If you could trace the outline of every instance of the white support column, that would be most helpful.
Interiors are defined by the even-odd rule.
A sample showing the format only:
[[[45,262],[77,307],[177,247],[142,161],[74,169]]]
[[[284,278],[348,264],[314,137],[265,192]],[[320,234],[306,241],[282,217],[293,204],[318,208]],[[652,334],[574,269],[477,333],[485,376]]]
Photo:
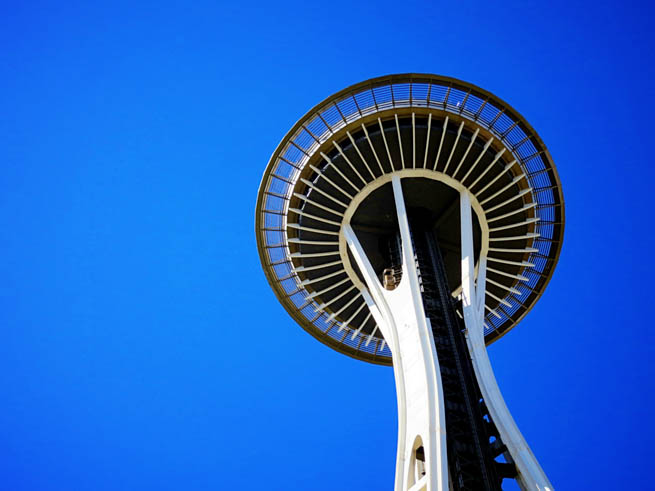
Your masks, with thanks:
[[[368,290],[362,293],[392,352],[397,394],[399,423],[395,491],[447,491],[449,487],[446,446],[445,410],[438,361],[430,324],[424,312],[400,178],[395,175],[392,180],[402,246],[402,279],[395,289],[390,291],[383,288],[353,230],[348,223],[342,229],[347,244],[365,280]],[[416,450],[423,446],[425,464],[417,459]]]
[[[517,480],[523,490],[538,491],[552,491],[553,487],[544,473],[519,430],[508,409],[501,394],[491,366],[484,341],[484,324],[486,268],[486,257],[480,257],[477,286],[474,281],[474,258],[471,204],[469,194],[465,191],[460,193],[461,239],[462,269],[462,302],[467,333],[467,342],[479,386],[489,413],[499,432],[500,436],[515,464],[518,472]]]

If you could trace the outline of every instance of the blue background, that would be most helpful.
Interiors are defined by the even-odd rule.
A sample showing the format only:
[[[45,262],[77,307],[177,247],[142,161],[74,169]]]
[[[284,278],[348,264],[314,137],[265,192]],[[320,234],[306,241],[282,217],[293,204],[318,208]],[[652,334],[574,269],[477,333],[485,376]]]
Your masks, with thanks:
[[[508,101],[535,127],[549,147],[561,175],[566,203],[567,223],[561,260],[546,293],[520,326],[489,349],[499,381],[513,416],[557,489],[645,489],[652,486],[653,237],[653,17],[646,2],[397,2],[353,3],[341,0],[325,3],[104,2],[4,3],[0,18],[0,489],[13,490],[279,490],[392,489],[396,439],[396,404],[392,370],[355,361],[326,348],[296,326],[276,300],[261,271],[253,234],[256,192],[269,156],[285,133],[310,107],[342,88],[371,77],[400,72],[433,72],[470,81]]]

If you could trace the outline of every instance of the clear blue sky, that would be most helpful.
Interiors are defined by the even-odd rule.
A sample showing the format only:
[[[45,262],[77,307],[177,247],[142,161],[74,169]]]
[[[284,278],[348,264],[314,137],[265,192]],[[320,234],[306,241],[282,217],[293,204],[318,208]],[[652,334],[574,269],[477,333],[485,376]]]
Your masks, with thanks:
[[[323,346],[295,325],[274,297],[260,269],[253,232],[256,192],[268,158],[289,127],[313,105],[341,88],[371,77],[397,72],[431,72],[467,80],[507,100],[532,123],[549,147],[561,175],[568,220],[560,263],[544,296],[520,326],[489,349],[501,387],[520,428],[557,489],[645,489],[652,486],[653,232],[653,15],[647,2],[382,2],[356,4],[340,0],[314,5],[309,2],[151,2],[22,2],[4,3],[0,17],[0,490],[391,490],[396,440],[396,405],[392,370],[352,360]]]

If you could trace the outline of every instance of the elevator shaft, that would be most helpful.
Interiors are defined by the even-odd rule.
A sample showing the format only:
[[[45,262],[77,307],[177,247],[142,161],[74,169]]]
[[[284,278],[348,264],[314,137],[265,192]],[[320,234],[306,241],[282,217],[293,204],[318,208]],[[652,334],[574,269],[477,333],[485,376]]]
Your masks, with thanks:
[[[506,450],[484,404],[477,382],[464,336],[464,323],[457,313],[457,302],[451,294],[438,241],[432,228],[421,221],[420,214],[414,220],[410,211],[409,220],[416,269],[419,279],[424,310],[431,327],[439,365],[446,418],[447,454],[450,490],[459,491],[501,490],[502,478],[515,478],[516,472],[513,463],[498,462],[494,459]],[[393,271],[397,277],[400,270],[400,237],[391,237],[388,243],[388,252]]]

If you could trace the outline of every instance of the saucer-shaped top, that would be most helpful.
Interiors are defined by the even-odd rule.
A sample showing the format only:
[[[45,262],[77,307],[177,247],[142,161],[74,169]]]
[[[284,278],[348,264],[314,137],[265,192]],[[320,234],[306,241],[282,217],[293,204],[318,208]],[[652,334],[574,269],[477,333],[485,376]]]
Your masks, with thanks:
[[[280,302],[301,326],[320,341],[355,358],[382,364],[392,364],[390,351],[361,294],[362,283],[347,250],[341,229],[343,224],[350,223],[370,252],[375,267],[378,239],[393,227],[393,204],[389,183],[392,175],[400,175],[408,208],[414,207],[430,217],[443,254],[453,296],[459,293],[459,243],[458,192],[469,191],[475,215],[475,237],[476,261],[482,252],[487,258],[485,341],[491,343],[517,324],[541,296],[553,272],[560,253],[564,227],[564,204],[558,174],[544,143],[528,123],[508,104],[474,85],[447,77],[419,74],[401,74],[368,80],[343,90],[314,107],[287,133],[273,154],[263,176],[256,205],[256,234],[258,248],[265,274]]]

